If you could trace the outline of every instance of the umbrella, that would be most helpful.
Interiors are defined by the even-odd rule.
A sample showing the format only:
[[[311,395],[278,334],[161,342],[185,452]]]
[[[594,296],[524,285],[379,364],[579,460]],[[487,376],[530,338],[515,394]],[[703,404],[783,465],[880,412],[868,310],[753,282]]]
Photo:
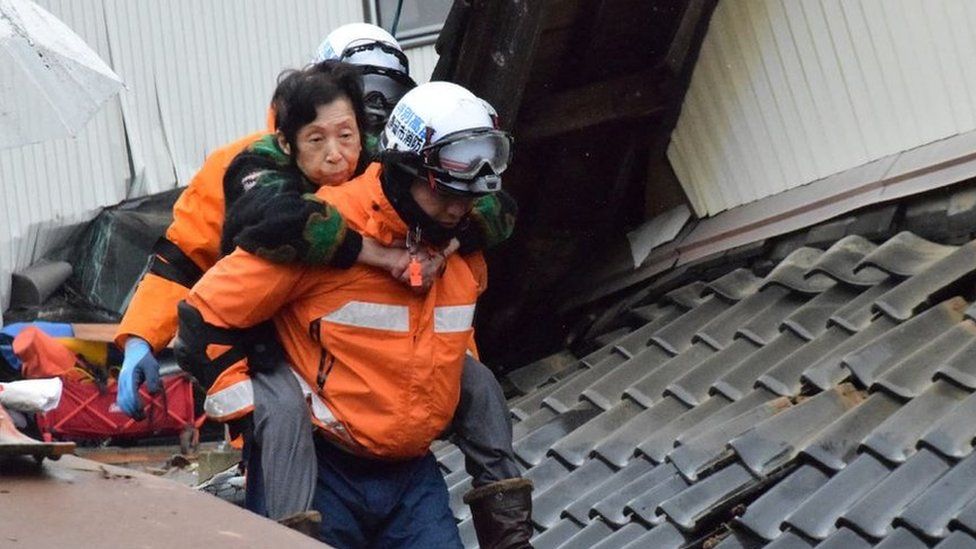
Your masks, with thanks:
[[[14,147],[60,137],[75,136],[106,100],[117,94],[123,85],[121,80],[87,44],[60,20],[28,0],[0,0],[0,148]]]

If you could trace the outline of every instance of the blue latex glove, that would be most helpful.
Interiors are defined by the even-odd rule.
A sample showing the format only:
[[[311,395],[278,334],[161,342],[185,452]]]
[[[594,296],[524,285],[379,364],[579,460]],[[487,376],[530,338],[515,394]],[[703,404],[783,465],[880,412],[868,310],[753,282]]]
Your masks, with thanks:
[[[143,405],[138,393],[140,386],[144,381],[150,394],[155,394],[163,390],[159,374],[159,363],[153,355],[151,346],[143,339],[132,336],[126,341],[122,368],[119,374],[118,383],[117,406],[127,415],[138,420],[144,418]]]

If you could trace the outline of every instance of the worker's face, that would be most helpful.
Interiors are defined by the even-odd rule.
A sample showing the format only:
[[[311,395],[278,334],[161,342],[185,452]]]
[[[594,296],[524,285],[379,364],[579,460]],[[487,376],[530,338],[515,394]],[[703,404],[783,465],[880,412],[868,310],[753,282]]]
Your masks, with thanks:
[[[318,106],[316,119],[303,127],[297,132],[295,142],[297,151],[292,151],[279,133],[279,143],[288,155],[294,154],[297,165],[309,180],[319,186],[331,186],[340,185],[351,179],[357,165],[361,151],[361,141],[354,111],[351,102],[343,96],[330,103]]]
[[[474,201],[473,197],[460,196],[442,193],[432,188],[429,183],[421,179],[416,179],[411,188],[411,193],[414,199],[424,212],[439,224],[447,228],[455,228],[471,210]]]

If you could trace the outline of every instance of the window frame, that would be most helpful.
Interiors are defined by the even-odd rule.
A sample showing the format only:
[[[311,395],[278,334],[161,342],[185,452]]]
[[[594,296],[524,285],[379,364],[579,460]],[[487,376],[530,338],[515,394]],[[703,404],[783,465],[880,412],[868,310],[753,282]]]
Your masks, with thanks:
[[[411,29],[409,32],[401,34],[395,37],[404,50],[409,48],[425,46],[435,43],[443,27],[443,23],[440,24],[430,25],[416,29]],[[378,5],[381,0],[363,0],[363,4],[364,14],[366,21],[382,27],[379,20],[379,9]]]

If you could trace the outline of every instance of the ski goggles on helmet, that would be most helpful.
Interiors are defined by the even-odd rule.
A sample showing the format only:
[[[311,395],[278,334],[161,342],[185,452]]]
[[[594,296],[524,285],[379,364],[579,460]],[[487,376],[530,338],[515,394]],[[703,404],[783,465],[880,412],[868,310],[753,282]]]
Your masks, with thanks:
[[[364,92],[363,99],[368,122],[381,125],[385,123],[397,102],[410,90],[416,87],[416,83],[407,75],[399,71],[377,66],[361,66],[362,82]]]
[[[347,47],[338,58],[339,61],[356,65],[380,67],[401,72],[405,74],[409,73],[409,63],[407,58],[401,50],[389,44],[378,41],[371,41]]]
[[[475,198],[496,192],[501,190],[501,176],[494,174],[483,175],[467,180],[456,179],[439,175],[432,171],[428,171],[428,177],[432,187],[437,194],[451,198]]]
[[[420,151],[426,168],[440,174],[445,174],[454,179],[473,180],[480,177],[499,176],[506,170],[511,160],[513,139],[507,132],[489,128],[469,129],[447,135]],[[486,166],[490,173],[485,173]],[[493,192],[498,189],[484,191]]]

